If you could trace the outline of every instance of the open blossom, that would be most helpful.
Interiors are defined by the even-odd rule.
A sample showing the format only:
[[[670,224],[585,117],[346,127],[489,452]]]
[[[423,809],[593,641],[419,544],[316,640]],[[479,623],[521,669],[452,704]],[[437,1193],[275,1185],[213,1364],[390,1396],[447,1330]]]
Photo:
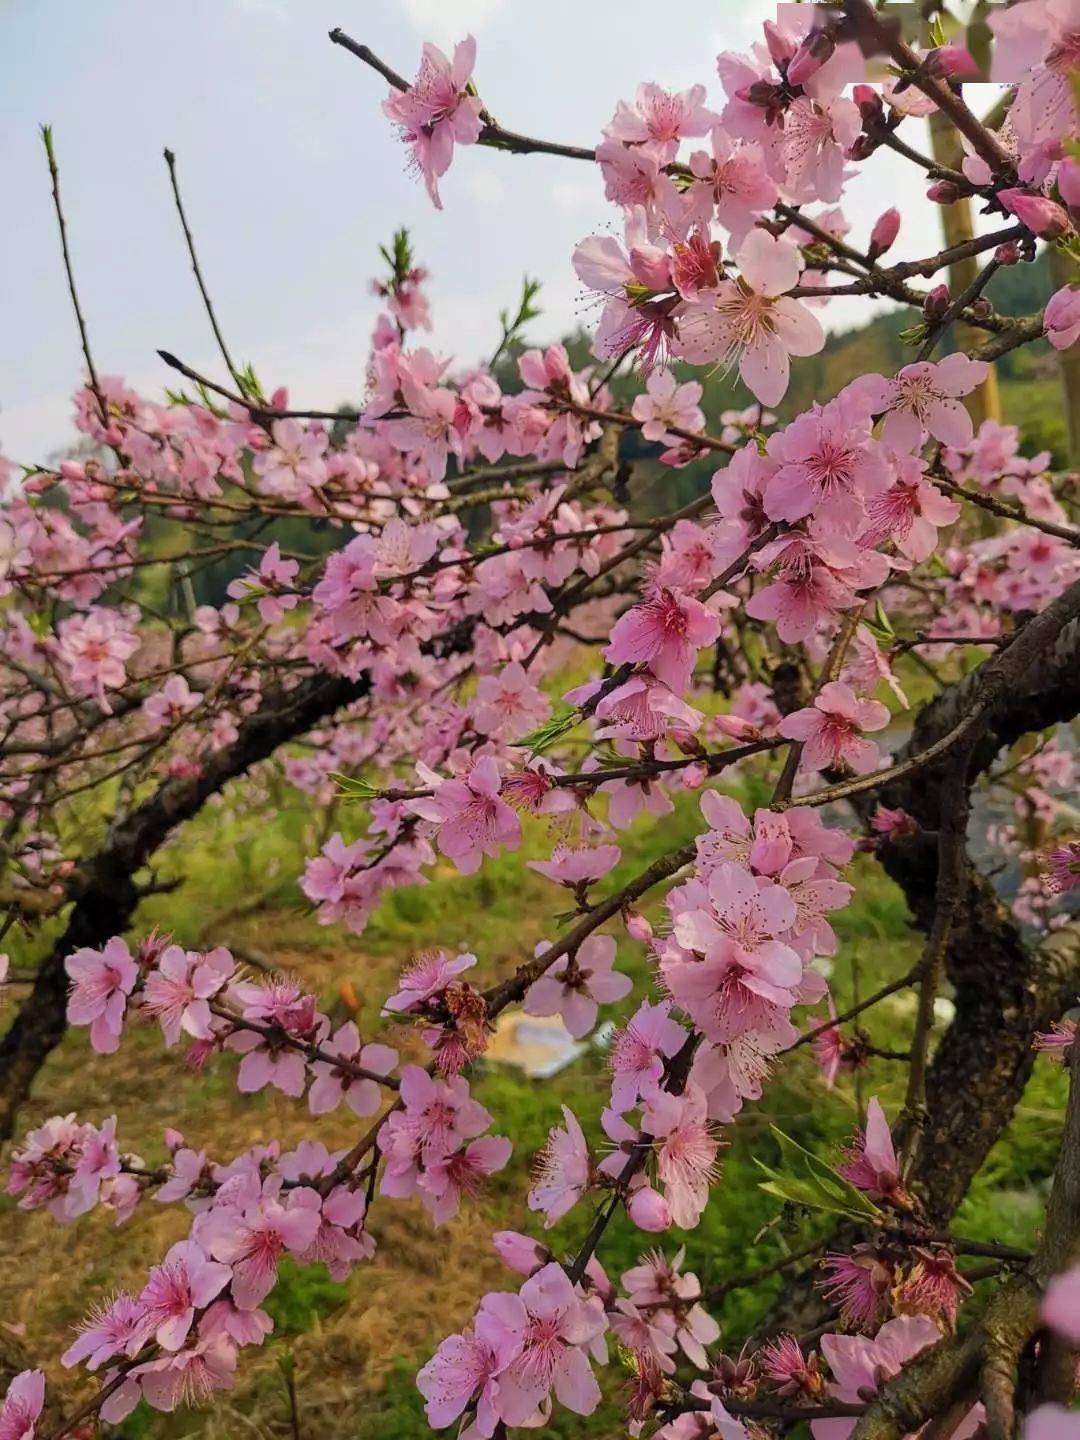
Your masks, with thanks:
[[[474,703],[474,725],[483,734],[507,738],[526,734],[547,720],[550,714],[550,703],[535,685],[519,662],[512,662],[497,674],[482,675],[478,681]]]
[[[709,1187],[718,1175],[717,1157],[720,1147],[708,1120],[706,1096],[695,1086],[689,1084],[681,1096],[659,1089],[649,1097],[643,1109],[643,1126],[652,1137],[658,1175],[675,1224],[683,1228],[692,1228],[696,1225],[708,1202]]]
[[[670,1016],[671,1002],[666,1000],[653,1005],[646,999],[624,1028],[618,1031],[612,1041],[609,1058],[612,1075],[611,1106],[621,1114],[631,1110],[640,1098],[650,1096],[663,1078],[665,1060],[672,1058],[680,1050],[688,1032]]]
[[[494,1351],[516,1350],[514,1357],[498,1375],[498,1416],[510,1427],[528,1423],[552,1391],[560,1403],[577,1414],[591,1415],[602,1397],[590,1365],[586,1348],[599,1344],[607,1323],[600,1299],[581,1300],[562,1266],[553,1261],[524,1282],[518,1295],[501,1292],[484,1296],[475,1320],[475,1331]]]
[[[617,1001],[629,993],[634,986],[631,978],[613,969],[616,953],[616,941],[611,935],[593,935],[588,936],[573,955],[560,957],[526,992],[523,1008],[527,1013],[540,1016],[561,1014],[568,1031],[577,1039],[589,1033],[595,1025],[599,1004]],[[545,942],[540,943],[538,954],[549,948]]]
[[[437,847],[454,862],[461,873],[472,874],[479,868],[483,856],[495,857],[502,848],[517,849],[521,836],[520,821],[515,811],[500,798],[501,782],[497,762],[491,756],[480,756],[463,778],[443,779],[421,763],[417,767],[419,778],[435,790],[431,797],[408,801],[407,806],[412,812],[438,825]]]
[[[626,249],[613,236],[590,236],[574,250],[573,263],[577,275],[588,289],[607,297],[593,342],[593,353],[600,358],[616,358],[632,348],[639,348],[639,365],[643,374],[650,375],[656,365],[665,363],[674,334],[672,313],[676,297],[671,294],[670,259],[666,251],[649,241],[643,210],[634,205],[629,211],[626,229]]]
[[[0,1408],[0,1440],[34,1440],[36,1425],[44,1404],[45,1376],[41,1370],[25,1370],[13,1376]]]
[[[1069,841],[1048,852],[1045,857],[1048,888],[1058,893],[1066,893],[1080,886],[1080,842]]]
[[[65,968],[71,982],[67,1010],[68,1022],[75,1025],[89,1025],[91,1044],[98,1053],[113,1053],[118,1047],[128,1000],[138,978],[138,968],[123,940],[115,936],[107,942],[103,950],[78,949],[65,960]]]
[[[672,372],[665,369],[651,373],[646,383],[646,392],[635,397],[632,408],[633,417],[642,423],[642,434],[646,440],[675,444],[679,437],[669,433],[669,427],[696,432],[704,428],[704,416],[699,406],[702,394],[702,385],[694,380],[678,385]]]
[[[764,492],[764,510],[769,519],[795,521],[812,514],[817,522],[851,534],[862,520],[868,501],[886,487],[890,475],[884,450],[868,438],[865,425],[861,425],[836,401],[815,411],[805,413],[769,439],[768,456],[779,464],[775,474],[770,478]]]
[[[220,1204],[197,1218],[193,1234],[214,1259],[232,1268],[231,1293],[236,1305],[243,1310],[251,1310],[261,1304],[276,1282],[278,1264],[284,1253],[302,1254],[313,1244],[319,1229],[319,1210],[298,1203],[303,1191],[293,1191],[288,1206],[268,1197],[242,1209]]]
[[[610,642],[603,652],[606,658],[614,663],[645,663],[656,677],[678,695],[688,687],[698,651],[716,641],[722,629],[717,615],[703,603],[687,595],[663,589],[628,610],[613,626]]]
[[[312,1067],[313,1080],[308,1098],[310,1112],[317,1115],[332,1112],[344,1100],[351,1111],[358,1116],[369,1116],[378,1112],[383,1094],[376,1079],[349,1073],[352,1066],[383,1076],[389,1076],[398,1064],[398,1052],[391,1047],[376,1043],[362,1045],[356,1025],[351,1020],[340,1027],[321,1047],[324,1052],[338,1057],[343,1063],[341,1067],[328,1060],[317,1060]]]
[[[476,1402],[475,1429],[481,1437],[491,1437],[499,1420],[495,1407],[497,1392],[496,1376],[501,1372],[517,1349],[517,1337],[511,1330],[503,1331],[496,1338],[498,1348],[478,1337],[471,1327],[461,1333],[449,1336],[441,1342],[435,1354],[418,1372],[416,1384],[425,1400],[425,1413],[431,1428],[442,1429],[456,1420],[471,1403]]]
[[[202,955],[171,944],[159,956],[157,966],[146,979],[143,995],[143,1008],[146,1013],[159,1019],[167,1046],[175,1045],[182,1032],[196,1039],[206,1040],[212,1034],[210,1000],[220,992],[235,971],[235,964],[229,952],[221,947]]]
[[[451,164],[455,143],[465,145],[475,143],[482,128],[480,99],[469,92],[476,53],[476,42],[470,35],[455,46],[452,62],[431,42],[424,45],[419,72],[413,85],[403,91],[393,90],[383,105],[384,113],[397,124],[436,208],[443,208],[437,182]]]
[[[242,600],[250,595],[256,595],[258,615],[267,624],[277,624],[285,614],[299,604],[300,597],[292,591],[299,569],[299,560],[282,558],[279,544],[275,541],[266,550],[260,560],[258,568],[231,582],[226,589],[232,599]]]
[[[556,845],[549,861],[528,861],[529,867],[553,881],[571,888],[586,887],[593,881],[601,879],[618,864],[621,854],[619,847],[615,845],[606,845],[571,847],[561,843]]]
[[[941,1338],[940,1332],[928,1316],[906,1315],[886,1322],[872,1339],[858,1335],[827,1334],[820,1340],[822,1352],[834,1377],[827,1392],[835,1398],[852,1404],[864,1401],[901,1370],[908,1361]],[[847,1440],[856,1425],[856,1419],[812,1420],[811,1430],[815,1440]]]
[[[860,774],[871,772],[880,761],[880,752],[874,743],[863,738],[861,732],[865,730],[879,730],[889,723],[888,707],[876,701],[857,698],[849,686],[833,680],[824,685],[812,705],[784,717],[778,728],[780,735],[803,743],[802,761],[808,769],[818,770],[845,765]]]
[[[853,1185],[877,1199],[903,1202],[906,1198],[900,1182],[900,1169],[889,1126],[879,1101],[873,1096],[867,1106],[866,1128],[856,1139],[844,1163],[837,1167],[839,1173]]]
[[[185,1343],[195,1319],[196,1310],[207,1307],[231,1279],[231,1271],[227,1265],[212,1260],[194,1240],[184,1240],[172,1246],[161,1263],[151,1269],[147,1283],[139,1297],[138,1303],[142,1313],[138,1332],[141,1340],[153,1339],[167,1351],[178,1351]]]
[[[62,621],[57,629],[59,656],[68,669],[72,683],[85,695],[94,696],[106,715],[113,713],[106,691],[122,688],[126,679],[125,663],[139,647],[139,640],[127,626],[120,612],[96,608],[85,614],[74,614]]]
[[[156,730],[180,723],[189,712],[197,708],[201,699],[200,695],[192,693],[186,679],[181,675],[172,675],[165,682],[160,691],[146,699],[143,704],[143,712]]]
[[[587,1190],[592,1180],[592,1167],[586,1140],[576,1117],[568,1107],[562,1106],[565,1128],[552,1127],[545,1145],[537,1157],[535,1169],[535,1182],[528,1196],[528,1207],[545,1213],[545,1228],[550,1228],[572,1208]]]
[[[866,406],[870,413],[884,416],[881,431],[882,442],[899,452],[909,452],[920,448],[928,434],[947,445],[962,446],[970,442],[973,434],[972,418],[960,399],[975,390],[985,379],[989,369],[987,362],[971,359],[958,350],[937,363],[922,361],[904,367],[892,378],[867,374],[851,382],[842,393]]]
[[[259,478],[262,493],[288,500],[301,501],[325,484],[329,476],[325,459],[327,436],[321,428],[314,426],[305,427],[296,419],[281,419],[273,422],[271,428],[272,445],[254,458],[254,469]]]
[[[706,135],[717,117],[704,106],[706,91],[703,85],[697,84],[682,92],[671,93],[654,83],[642,83],[637,87],[633,106],[620,99],[612,119],[604,128],[604,134],[625,144],[650,144],[661,149],[668,159],[674,158],[680,138]]]
[[[819,322],[806,306],[785,294],[797,284],[801,262],[799,252],[789,243],[755,228],[747,238],[736,257],[740,273],[738,280],[725,280],[684,308],[679,321],[680,354],[695,363],[737,364],[742,379],[761,403],[772,405],[779,403],[788,388],[791,356],[816,355],[824,346],[825,334]]]

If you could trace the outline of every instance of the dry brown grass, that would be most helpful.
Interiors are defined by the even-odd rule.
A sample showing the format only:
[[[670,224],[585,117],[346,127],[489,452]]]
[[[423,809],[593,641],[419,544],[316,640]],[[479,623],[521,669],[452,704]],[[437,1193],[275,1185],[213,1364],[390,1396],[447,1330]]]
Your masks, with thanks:
[[[437,1232],[418,1203],[375,1206],[373,1227],[379,1246],[376,1258],[351,1276],[348,1301],[288,1343],[295,1354],[305,1435],[354,1437],[390,1363],[399,1356],[414,1362],[430,1353],[436,1326],[446,1331],[466,1320],[479,1293],[506,1280],[490,1246],[491,1220],[481,1205]],[[179,1051],[165,1051],[155,1030],[133,1034],[114,1056],[91,1057],[84,1032],[70,1032],[43,1070],[23,1118],[22,1131],[49,1115],[71,1111],[96,1121],[117,1112],[121,1145],[156,1163],[162,1156],[161,1133],[168,1124],[180,1129],[190,1143],[221,1160],[274,1136],[287,1147],[313,1134],[306,1108],[273,1091],[245,1099],[235,1091],[228,1059],[203,1081],[186,1073]],[[71,1398],[81,1402],[89,1392],[84,1381],[64,1373],[57,1362],[74,1325],[92,1302],[118,1288],[139,1288],[147,1268],[185,1231],[190,1218],[184,1208],[145,1202],[126,1226],[116,1228],[102,1211],[62,1228],[46,1214],[0,1207],[0,1320],[20,1333],[28,1353]],[[306,986],[329,998],[346,977],[369,996],[388,994],[399,965],[349,948],[333,948],[305,916],[265,912],[247,917],[232,929],[230,939],[300,973]],[[265,1435],[288,1433],[285,1393],[275,1365],[281,1347],[272,1344],[242,1357],[237,1388],[226,1406],[155,1423],[154,1434]],[[320,1120],[318,1135],[331,1149],[355,1140],[358,1121],[344,1109]]]

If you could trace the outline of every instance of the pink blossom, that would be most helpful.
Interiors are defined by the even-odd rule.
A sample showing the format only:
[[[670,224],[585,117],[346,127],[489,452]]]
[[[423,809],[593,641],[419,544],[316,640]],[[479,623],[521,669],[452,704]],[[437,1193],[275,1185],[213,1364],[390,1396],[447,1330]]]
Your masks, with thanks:
[[[1044,320],[1046,338],[1055,349],[1062,351],[1070,349],[1080,337],[1080,288],[1065,286],[1054,293],[1046,305]]]
[[[490,1438],[497,1424],[496,1402],[497,1390],[496,1377],[517,1349],[517,1337],[512,1331],[505,1331],[497,1336],[498,1348],[480,1338],[470,1329],[442,1340],[435,1354],[418,1372],[416,1384],[425,1399],[425,1413],[431,1428],[440,1429],[452,1424],[475,1399],[477,1405],[475,1426],[477,1435]]]
[[[576,247],[572,258],[576,274],[587,288],[607,297],[593,343],[593,353],[600,358],[615,358],[636,347],[640,347],[640,369],[647,375],[665,361],[673,334],[670,261],[666,252],[650,242],[642,211],[635,206],[630,209],[626,229],[626,249],[612,236],[590,236]]]
[[[234,972],[235,964],[229,952],[222,947],[201,955],[171,944],[161,953],[156,967],[147,978],[143,998],[143,1011],[159,1020],[167,1046],[175,1044],[182,1032],[197,1039],[208,1039],[212,1033],[210,1000],[220,992]]]
[[[120,1292],[109,1303],[94,1308],[79,1325],[77,1337],[60,1358],[66,1368],[85,1362],[88,1370],[93,1371],[110,1359],[130,1352],[132,1347],[141,1344],[139,1337],[144,1314],[142,1304],[126,1292]]]
[[[609,1061],[612,1072],[611,1106],[618,1112],[627,1112],[633,1108],[640,1097],[651,1095],[663,1077],[664,1061],[674,1056],[685,1042],[687,1031],[670,1016],[671,1001],[664,1001],[654,1004],[645,999],[624,1028],[616,1032],[611,1045]]]
[[[863,1330],[875,1327],[890,1310],[890,1296],[897,1279],[892,1265],[868,1247],[857,1247],[852,1254],[827,1253],[821,1265],[826,1277],[820,1284],[825,1298],[839,1306],[841,1322],[846,1326]]]
[[[143,701],[143,712],[156,730],[178,724],[186,715],[199,706],[202,697],[191,692],[187,680],[181,675],[172,675],[165,682],[160,691]]]
[[[708,1202],[709,1187],[719,1174],[717,1162],[719,1144],[708,1122],[705,1095],[695,1086],[689,1085],[681,1096],[659,1089],[647,1099],[643,1108],[643,1126],[652,1137],[658,1176],[664,1187],[664,1195],[670,1207],[673,1222],[683,1228],[692,1228],[696,1225]]]
[[[879,730],[889,723],[888,707],[876,701],[857,698],[849,686],[842,682],[832,681],[824,685],[812,705],[784,717],[778,728],[779,735],[803,743],[802,762],[808,769],[823,770],[832,767],[848,767],[860,775],[871,771],[880,763],[880,752],[874,743],[863,739],[860,731]]]
[[[709,1361],[704,1348],[719,1339],[720,1328],[699,1302],[702,1291],[698,1276],[690,1272],[681,1273],[686,1251],[684,1246],[669,1260],[659,1250],[639,1259],[638,1265],[623,1273],[621,1281],[631,1299],[638,1307],[664,1312],[677,1342],[692,1363],[700,1369],[705,1369]]]
[[[36,1430],[36,1424],[44,1405],[45,1377],[41,1370],[25,1370],[15,1375],[8,1386],[0,1411],[0,1440],[33,1440]]]
[[[863,1401],[899,1372],[908,1361],[942,1337],[929,1317],[905,1315],[886,1322],[872,1340],[862,1336],[827,1334],[821,1338],[821,1349],[835,1378],[828,1392],[839,1400],[852,1403]],[[811,1429],[815,1440],[847,1440],[856,1425],[855,1419],[812,1420]]]
[[[848,534],[857,530],[868,501],[886,487],[890,475],[883,449],[868,438],[865,426],[854,422],[843,406],[835,402],[817,411],[798,416],[790,425],[769,438],[769,457],[779,463],[776,472],[769,480],[764,493],[764,509],[769,519],[795,521],[812,514],[818,522]]]
[[[561,956],[526,992],[523,1007],[526,1013],[541,1016],[561,1014],[568,1031],[577,1039],[589,1033],[595,1025],[599,1004],[617,1002],[634,988],[631,978],[613,969],[616,953],[616,942],[613,936],[593,934],[587,937],[572,956]],[[542,941],[537,952],[542,955],[548,946]]]
[[[491,1116],[471,1095],[467,1081],[459,1075],[439,1081],[414,1064],[402,1069],[399,1094],[403,1109],[390,1114],[380,1130],[379,1143],[386,1157],[381,1183],[381,1193],[399,1198],[417,1192],[423,1170],[454,1152],[483,1133],[491,1123]]]
[[[220,1204],[197,1218],[193,1234],[215,1259],[232,1268],[231,1292],[234,1302],[243,1311],[258,1307],[276,1283],[278,1262],[286,1251],[301,1255],[313,1243],[319,1228],[319,1211],[295,1202],[301,1192],[294,1191],[288,1207],[267,1196],[243,1210]]]
[[[928,433],[945,444],[963,446],[971,440],[973,432],[971,416],[959,399],[974,390],[985,380],[989,368],[986,362],[971,359],[961,352],[956,352],[937,363],[922,361],[904,367],[891,380],[879,375],[865,375],[850,383],[841,394],[865,405],[870,413],[884,414],[881,436],[884,443],[899,452],[912,452],[922,445]]]
[[[900,457],[893,482],[868,500],[866,507],[867,528],[859,536],[860,544],[878,546],[891,538],[901,554],[914,563],[921,563],[933,553],[939,543],[938,528],[953,524],[962,511],[959,503],[948,498],[924,476],[922,462],[913,456]]]
[[[480,733],[508,738],[527,734],[547,720],[551,712],[550,703],[534,684],[521,664],[515,661],[508,665],[499,674],[484,674],[478,679],[473,708],[474,725]]]
[[[574,1206],[590,1186],[592,1178],[592,1167],[585,1138],[576,1117],[568,1107],[562,1106],[565,1128],[552,1127],[545,1145],[536,1159],[534,1187],[529,1191],[527,1202],[530,1210],[545,1213],[545,1228],[550,1228]]]
[[[509,1427],[528,1423],[552,1390],[560,1403],[577,1414],[591,1414],[602,1398],[584,1347],[599,1341],[607,1323],[600,1300],[580,1300],[562,1266],[553,1262],[525,1281],[518,1295],[500,1293],[485,1295],[476,1318],[475,1332],[497,1352],[518,1351],[498,1376],[498,1415]]]
[[[778,192],[776,183],[764,169],[761,145],[734,140],[720,125],[711,130],[711,157],[706,151],[694,151],[690,158],[690,168],[695,178],[688,193],[687,214],[699,221],[703,234],[707,234],[714,216],[729,233],[730,247],[738,247],[753,228],[761,214],[776,203]],[[679,287],[685,298],[694,298]]]
[[[669,427],[696,432],[704,427],[704,416],[699,406],[702,393],[702,385],[695,381],[677,384],[673,374],[667,369],[654,371],[647,377],[646,393],[636,396],[632,406],[632,415],[641,423],[643,438],[654,442],[675,443],[679,437],[669,434]]]
[[[132,1374],[137,1377],[144,1397],[153,1408],[169,1413],[178,1406],[204,1403],[214,1391],[231,1388],[236,1364],[236,1346],[222,1334],[199,1340],[194,1347],[139,1366]]]
[[[706,91],[703,85],[695,85],[682,92],[672,93],[653,83],[642,83],[637,88],[634,105],[619,100],[614,117],[604,129],[604,135],[630,145],[647,143],[660,148],[667,158],[673,158],[681,138],[706,134],[716,118],[704,105]]]
[[[95,608],[85,614],[74,614],[63,620],[57,628],[59,657],[68,668],[72,683],[85,695],[94,696],[105,714],[113,713],[105,691],[122,688],[126,680],[125,663],[139,647],[139,640],[126,625],[121,612]]]
[[[404,91],[393,90],[383,105],[384,113],[398,125],[402,138],[411,149],[413,161],[423,178],[430,197],[436,208],[442,208],[437,182],[451,164],[455,143],[465,145],[476,143],[482,129],[481,102],[470,90],[477,44],[471,35],[455,46],[452,62],[432,43],[424,44],[420,68],[414,84]]]
[[[789,355],[804,356],[815,354],[823,348],[825,335],[818,321],[804,305],[784,295],[797,284],[801,257],[790,243],[754,229],[736,256],[740,272],[740,281],[721,280],[713,292],[685,306],[679,321],[679,337],[682,356],[695,363],[738,363],[740,375],[755,396],[768,406],[778,403],[789,387]]]
[[[604,656],[615,664],[630,663],[645,663],[656,677],[678,695],[688,687],[699,649],[714,643],[720,634],[720,621],[714,612],[701,602],[687,595],[668,590],[662,590],[635,606],[615,622]]]
[[[336,1109],[343,1098],[352,1113],[362,1117],[376,1114],[381,1104],[382,1093],[376,1079],[352,1075],[348,1067],[353,1066],[384,1076],[390,1075],[397,1066],[398,1054],[395,1049],[378,1043],[362,1045],[356,1025],[351,1021],[344,1023],[321,1047],[323,1052],[335,1055],[345,1062],[345,1067],[339,1069],[331,1062],[317,1059],[312,1066],[313,1081],[308,1096],[309,1110],[315,1115],[328,1113]]]
[[[253,464],[256,475],[260,477],[260,490],[264,494],[294,501],[303,501],[326,483],[329,476],[324,456],[327,449],[327,435],[316,425],[305,427],[296,419],[282,419],[273,421],[271,428],[273,443],[269,448],[256,455]]]
[[[451,958],[442,950],[424,952],[401,974],[398,991],[384,1002],[383,1009],[393,1012],[422,1013],[433,1000],[437,1000],[456,977],[477,963],[475,955],[464,953]]]
[[[866,1128],[856,1139],[844,1163],[837,1167],[839,1173],[854,1186],[880,1200],[902,1200],[904,1195],[900,1182],[900,1170],[888,1123],[877,1097],[871,1097],[867,1107]]]
[[[488,1136],[479,1138],[451,1153],[436,1159],[425,1170],[419,1182],[423,1200],[436,1224],[443,1224],[458,1214],[461,1195],[472,1198],[480,1193],[484,1180],[493,1173],[505,1167],[512,1152],[511,1140],[502,1136]]]
[[[550,861],[527,861],[529,867],[552,881],[572,889],[580,887],[587,888],[591,882],[601,879],[618,864],[621,854],[619,847],[615,845],[606,845],[571,847],[563,843],[555,845]]]
[[[1072,1268],[1054,1277],[1048,1284],[1041,1309],[1041,1317],[1044,1323],[1063,1335],[1070,1344],[1080,1347],[1080,1266],[1075,1264]]]
[[[497,764],[491,756],[480,756],[463,778],[443,779],[422,765],[417,766],[420,778],[434,789],[433,797],[407,801],[407,809],[438,826],[437,847],[453,861],[462,874],[472,874],[479,868],[483,856],[495,857],[502,848],[516,849],[522,836],[519,817],[500,797],[500,778]]]
[[[90,1025],[91,1044],[98,1053],[114,1053],[119,1045],[128,998],[137,983],[138,969],[125,942],[114,936],[100,952],[82,947],[67,957],[64,967],[71,981],[66,1018],[71,1025]]]
[[[151,1336],[167,1351],[178,1351],[186,1342],[197,1310],[207,1306],[232,1278],[229,1265],[214,1262],[194,1240],[184,1240],[172,1246],[161,1264],[152,1268],[147,1283],[139,1297],[138,1304],[142,1312],[139,1327],[140,1342],[145,1343]]]
[[[299,568],[299,560],[281,558],[279,543],[275,541],[266,550],[260,560],[258,568],[231,582],[227,588],[228,596],[241,601],[249,596],[257,596],[257,610],[262,621],[269,625],[278,624],[285,614],[299,605],[300,597],[292,590]]]

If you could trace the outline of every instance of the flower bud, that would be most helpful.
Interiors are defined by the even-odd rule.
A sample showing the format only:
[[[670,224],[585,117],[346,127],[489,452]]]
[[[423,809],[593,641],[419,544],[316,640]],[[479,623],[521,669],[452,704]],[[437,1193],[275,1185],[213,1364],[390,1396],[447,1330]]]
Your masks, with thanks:
[[[923,312],[926,319],[931,320],[937,319],[944,315],[948,309],[950,302],[950,293],[947,285],[943,283],[936,286],[928,293],[924,302]]]
[[[875,259],[889,249],[895,241],[900,229],[901,217],[898,209],[892,207],[880,214],[873,227],[870,239],[870,253]]]
[[[789,87],[802,86],[815,75],[834,54],[836,47],[834,38],[826,30],[814,29],[806,36],[788,67],[786,77]]]
[[[643,1185],[634,1191],[627,1201],[627,1213],[634,1224],[640,1229],[650,1232],[666,1231],[672,1224],[672,1218],[668,1202],[658,1192],[648,1185]]]
[[[1044,196],[1031,194],[1015,188],[1000,191],[998,198],[1007,210],[1038,237],[1049,240],[1054,240],[1068,233],[1072,227],[1068,212],[1061,206]]]
[[[885,107],[879,91],[873,86],[864,83],[855,85],[852,92],[852,97],[859,110],[864,126],[885,122]]]
[[[648,944],[652,941],[654,933],[653,928],[647,918],[639,912],[630,910],[625,914],[625,924],[628,935],[639,943]]]
[[[942,205],[949,205],[955,203],[960,197],[960,190],[954,182],[947,180],[940,180],[931,185],[927,191],[927,199]]]
[[[857,136],[847,152],[847,157],[853,161],[858,162],[864,161],[879,148],[879,142],[870,135],[864,132]]]
[[[937,77],[955,81],[981,78],[980,67],[966,47],[956,44],[947,44],[930,51],[925,58],[925,66],[931,74]]]
[[[736,98],[766,109],[782,108],[787,98],[782,87],[766,80],[757,80],[737,91]]]
[[[497,1232],[492,1236],[494,1248],[507,1267],[519,1274],[530,1276],[549,1262],[553,1257],[547,1248],[532,1238],[518,1232],[506,1230]]]
[[[1015,241],[1009,241],[998,246],[994,252],[994,258],[1000,266],[1011,266],[1020,262],[1020,252],[1019,247]]]
[[[1069,207],[1080,208],[1080,160],[1069,154],[1061,161],[1057,175],[1057,185],[1062,199]]]
[[[767,48],[774,64],[779,68],[785,67],[796,53],[796,46],[793,40],[778,27],[774,21],[766,20],[763,26]]]

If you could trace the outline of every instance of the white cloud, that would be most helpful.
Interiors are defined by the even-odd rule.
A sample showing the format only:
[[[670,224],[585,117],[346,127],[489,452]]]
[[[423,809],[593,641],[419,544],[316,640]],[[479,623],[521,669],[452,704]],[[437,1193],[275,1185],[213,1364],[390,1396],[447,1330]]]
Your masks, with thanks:
[[[431,40],[445,48],[452,45],[470,33],[474,34],[494,15],[503,8],[504,0],[402,0],[405,13],[416,32],[425,40]]]

